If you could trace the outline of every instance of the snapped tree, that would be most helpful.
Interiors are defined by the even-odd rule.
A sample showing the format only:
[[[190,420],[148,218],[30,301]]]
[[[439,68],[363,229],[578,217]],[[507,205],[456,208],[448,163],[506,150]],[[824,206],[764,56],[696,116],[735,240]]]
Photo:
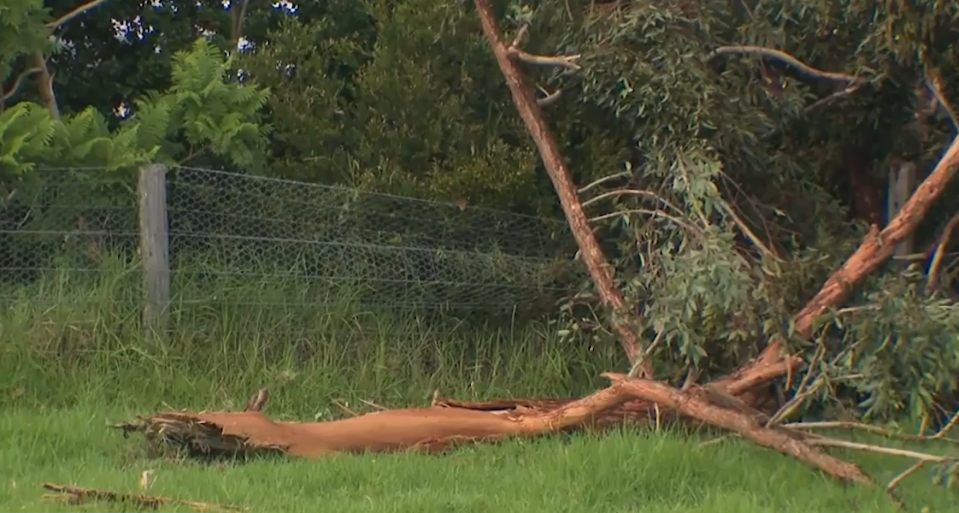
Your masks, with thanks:
[[[950,300],[926,294],[926,280],[916,280],[916,270],[872,276],[919,227],[951,180],[959,158],[948,90],[956,69],[955,49],[935,36],[955,19],[956,6],[924,1],[907,8],[884,3],[878,23],[861,23],[873,15],[874,4],[852,0],[807,8],[798,1],[768,6],[760,3],[574,2],[511,14],[515,37],[505,39],[491,5],[483,0],[474,1],[484,34],[521,118],[536,145],[577,241],[593,282],[564,309],[573,318],[594,289],[635,372],[609,375],[612,386],[576,401],[503,401],[475,404],[435,399],[432,407],[385,411],[329,423],[275,423],[256,411],[240,413],[163,413],[123,425],[156,440],[184,440],[194,452],[284,451],[303,456],[362,450],[440,449],[461,441],[489,441],[583,426],[642,421],[661,415],[681,416],[730,430],[849,482],[874,483],[858,466],[825,453],[824,447],[860,448],[783,424],[813,404],[858,401],[865,418],[907,413],[929,414],[940,392],[955,390],[957,310]],[[854,196],[873,198],[875,176],[854,166],[839,180],[829,167],[846,158],[885,168],[895,159],[912,159],[930,172],[906,203],[882,228],[848,222],[834,191],[855,185]],[[582,122],[610,122],[612,134],[634,145],[625,172],[602,176],[577,191],[561,149],[571,138],[568,128]],[[850,202],[858,219],[877,220],[876,201]],[[773,382],[793,396],[768,410],[763,405]],[[579,57],[543,56],[529,48],[573,48]],[[954,458],[913,453],[922,464],[937,463],[955,469]],[[957,420],[952,414],[937,433],[913,438],[939,440]],[[555,91],[537,99],[533,83],[552,85]],[[524,67],[548,71],[536,81]],[[548,113],[563,130],[554,133],[545,117]],[[943,235],[932,249],[937,254],[950,237]],[[614,207],[589,216],[611,199]],[[918,142],[918,150],[892,141]],[[578,93],[578,104],[562,102]]]

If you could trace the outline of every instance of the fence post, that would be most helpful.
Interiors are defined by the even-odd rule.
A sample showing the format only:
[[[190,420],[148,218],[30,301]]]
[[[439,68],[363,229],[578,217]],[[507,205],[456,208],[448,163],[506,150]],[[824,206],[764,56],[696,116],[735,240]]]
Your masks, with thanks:
[[[917,167],[914,162],[896,161],[892,163],[889,172],[887,203],[887,224],[896,216],[911,196],[916,186],[917,172]],[[904,257],[914,252],[914,240],[912,234],[906,238],[895,248],[894,255],[898,257]],[[901,262],[901,267],[908,267],[908,262]]]
[[[157,335],[165,332],[168,305],[170,301],[169,243],[166,192],[166,180],[167,168],[159,163],[140,167],[138,180],[140,253],[144,272],[144,283],[145,301],[143,313],[143,320],[146,331],[147,342],[152,343]]]

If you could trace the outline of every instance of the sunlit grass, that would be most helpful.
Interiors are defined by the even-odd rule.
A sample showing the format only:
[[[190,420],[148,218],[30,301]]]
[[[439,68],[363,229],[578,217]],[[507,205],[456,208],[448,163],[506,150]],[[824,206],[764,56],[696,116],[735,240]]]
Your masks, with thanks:
[[[602,436],[562,436],[468,448],[438,456],[404,454],[331,457],[317,462],[273,458],[223,465],[147,458],[142,438],[126,438],[106,428],[107,423],[128,418],[142,409],[114,409],[92,404],[60,411],[21,410],[0,416],[0,461],[4,462],[3,481],[0,485],[0,510],[75,511],[79,508],[42,499],[41,482],[51,482],[137,493],[141,471],[154,470],[155,482],[149,493],[191,500],[241,505],[258,512],[313,511],[474,511],[557,512],[609,511],[750,513],[755,512],[892,512],[897,510],[881,490],[842,486],[783,456],[744,443],[734,442],[698,448],[698,438],[672,432],[660,433],[621,431]],[[931,511],[954,511],[955,497],[930,485],[926,476],[916,476],[905,483],[905,500],[917,509],[927,505]],[[88,511],[128,511],[130,506],[102,503],[81,508]],[[877,477],[890,472],[878,459],[866,459],[867,467]]]

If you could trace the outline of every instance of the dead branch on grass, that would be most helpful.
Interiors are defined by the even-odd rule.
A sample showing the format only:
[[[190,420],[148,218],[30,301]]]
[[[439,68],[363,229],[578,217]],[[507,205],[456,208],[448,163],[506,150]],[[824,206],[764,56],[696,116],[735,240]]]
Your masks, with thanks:
[[[108,502],[134,505],[142,508],[157,509],[172,506],[185,506],[200,511],[229,511],[238,512],[248,510],[244,507],[234,506],[178,499],[160,496],[133,494],[100,489],[86,488],[48,483],[44,483],[41,488],[55,493],[45,495],[45,497],[63,500],[75,505],[87,502],[103,501]]]

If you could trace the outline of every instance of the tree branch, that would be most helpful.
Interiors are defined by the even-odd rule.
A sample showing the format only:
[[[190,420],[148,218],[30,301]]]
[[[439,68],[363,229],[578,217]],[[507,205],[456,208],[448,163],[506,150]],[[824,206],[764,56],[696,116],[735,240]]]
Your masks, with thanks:
[[[568,56],[544,56],[531,54],[514,47],[507,48],[507,54],[510,58],[534,65],[562,67],[573,70],[579,70],[582,68],[576,62],[581,56],[580,54]]]
[[[540,107],[546,107],[550,106],[554,104],[561,98],[562,94],[562,90],[558,89],[555,92],[546,94],[546,96],[537,99],[537,102]]]
[[[635,364],[643,354],[643,346],[638,335],[643,332],[642,318],[635,315],[614,283],[609,263],[591,227],[578,195],[570,171],[552,131],[545,121],[544,116],[528,80],[517,65],[516,60],[523,60],[520,53],[516,53],[515,61],[510,51],[520,52],[504,43],[493,12],[487,0],[474,0],[484,33],[506,82],[516,108],[536,146],[559,198],[562,207],[581,252],[583,260],[596,287],[604,306],[612,310],[612,325],[631,364]],[[641,375],[650,378],[653,374],[651,362],[643,359]],[[557,62],[566,62],[569,66],[574,59],[568,58]]]
[[[782,429],[764,427],[749,415],[709,403],[693,394],[685,393],[666,384],[647,380],[623,379],[611,374],[603,374],[614,382],[612,389],[619,389],[638,399],[655,403],[679,413],[737,433],[762,446],[775,450],[818,468],[833,477],[843,481],[872,486],[875,482],[855,464],[841,460],[805,443],[801,437]]]
[[[959,212],[957,212],[949,221],[945,227],[938,243],[927,274],[927,281],[925,291],[927,295],[932,295],[939,286],[942,261],[956,227],[959,226]]]
[[[47,28],[55,29],[90,10],[106,2],[108,0],[92,0],[77,7],[54,21],[47,24]]]
[[[936,71],[930,69],[927,72],[927,83],[931,92],[938,103],[939,107],[943,109],[950,119],[954,128],[959,129],[959,117],[954,109],[946,98],[943,93],[943,83],[941,75]]]
[[[50,113],[51,117],[58,120],[60,119],[60,113],[53,87],[53,77],[47,66],[46,59],[42,52],[36,52],[33,59],[35,68],[39,70],[38,72],[37,83],[38,92],[45,106]]]
[[[769,48],[754,46],[744,45],[740,46],[726,46],[715,48],[706,58],[706,63],[724,55],[751,55],[778,62],[807,78],[843,83],[848,86],[866,81],[848,74],[820,70],[806,64],[786,52]]]
[[[14,96],[17,92],[23,80],[34,74],[42,71],[41,68],[34,67],[24,71],[18,75],[11,86],[11,88],[0,96],[0,112],[3,112],[5,106],[5,102]]]

